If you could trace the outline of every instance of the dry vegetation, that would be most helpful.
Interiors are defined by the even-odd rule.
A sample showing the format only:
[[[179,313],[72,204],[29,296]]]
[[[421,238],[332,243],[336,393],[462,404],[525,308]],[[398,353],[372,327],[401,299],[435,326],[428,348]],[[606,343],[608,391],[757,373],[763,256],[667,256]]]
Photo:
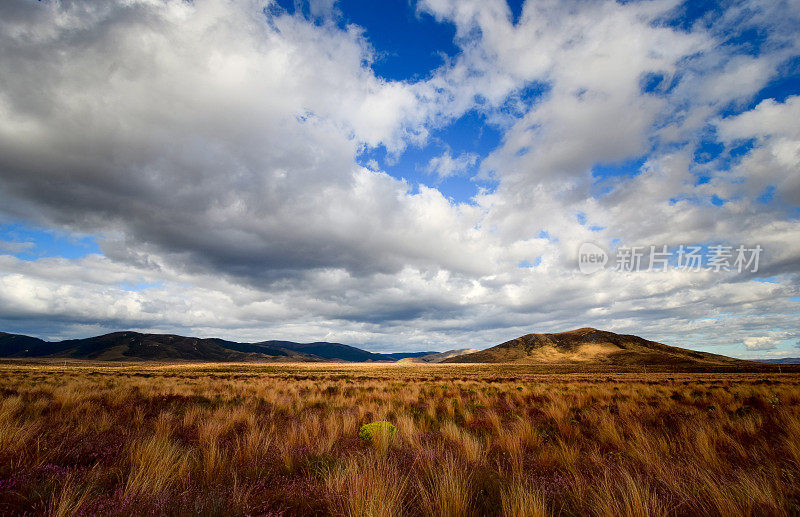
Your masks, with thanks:
[[[791,515],[800,513],[800,375],[794,374],[608,374],[543,375],[496,367],[327,365],[64,366],[11,364],[0,365],[0,513],[82,514],[357,515]],[[357,437],[361,424],[384,419],[398,426],[394,437],[365,442]]]

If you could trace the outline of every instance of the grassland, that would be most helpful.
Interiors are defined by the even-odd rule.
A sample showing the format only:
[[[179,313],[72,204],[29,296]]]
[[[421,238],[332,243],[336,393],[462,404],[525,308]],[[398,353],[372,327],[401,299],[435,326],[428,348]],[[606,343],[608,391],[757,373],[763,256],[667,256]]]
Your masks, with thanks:
[[[258,515],[698,515],[800,515],[800,376],[796,373],[537,373],[517,365],[373,365],[313,364],[293,365],[215,364],[173,365],[31,364],[8,362],[0,364],[0,514],[107,515],[153,514]],[[367,443],[358,438],[359,426],[382,419],[397,426],[397,434]]]

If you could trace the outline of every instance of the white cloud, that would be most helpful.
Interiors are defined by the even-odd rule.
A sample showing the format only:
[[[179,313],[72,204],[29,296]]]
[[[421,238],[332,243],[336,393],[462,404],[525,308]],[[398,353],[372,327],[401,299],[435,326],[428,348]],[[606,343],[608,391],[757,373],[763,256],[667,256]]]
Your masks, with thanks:
[[[35,243],[26,241],[24,242],[18,241],[4,240],[0,240],[0,252],[10,253],[14,254],[26,251],[30,251],[35,247]]]
[[[797,173],[800,168],[800,126],[796,123],[800,115],[800,96],[790,96],[782,103],[770,99],[762,101],[754,108],[739,115],[719,120],[716,125],[721,139],[730,145],[754,139],[755,143],[752,150],[748,152],[734,170],[737,175],[747,179],[745,194],[754,198],[768,188],[774,188],[776,196],[796,206],[800,203],[800,177]]]
[[[319,26],[300,18],[277,14],[265,19],[258,2],[232,4],[218,0],[192,2],[95,4],[3,4],[13,15],[0,36],[0,68],[19,72],[5,75],[0,93],[1,200],[9,213],[38,222],[122,235],[125,248],[153,250],[200,267],[240,272],[243,276],[262,277],[263,272],[321,267],[345,267],[354,271],[397,269],[408,263],[450,262],[452,267],[476,267],[468,262],[473,214],[461,213],[435,191],[406,196],[409,186],[387,175],[357,167],[353,158],[364,145],[402,149],[407,135],[407,119],[420,109],[408,85],[377,79],[366,64],[369,49],[357,29],[340,30],[331,25]],[[106,250],[121,259],[120,244]]]
[[[429,162],[427,168],[427,172],[436,174],[440,178],[444,179],[453,176],[466,174],[476,163],[478,159],[478,155],[474,153],[463,153],[453,157],[448,149],[442,155],[432,158]]]
[[[779,345],[783,337],[781,336],[770,335],[772,336],[765,336],[749,337],[744,339],[744,344],[748,351],[756,351],[773,350]]]

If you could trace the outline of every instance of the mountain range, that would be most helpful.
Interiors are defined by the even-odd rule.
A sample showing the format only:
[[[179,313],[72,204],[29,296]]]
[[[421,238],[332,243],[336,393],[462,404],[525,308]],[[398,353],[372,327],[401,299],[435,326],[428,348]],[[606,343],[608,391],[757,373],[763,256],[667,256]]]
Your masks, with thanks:
[[[783,364],[800,364],[800,357],[783,357],[785,358],[763,359],[754,359],[754,361],[762,363]]]
[[[435,353],[431,351],[387,354],[375,353],[344,344],[324,342],[302,343],[275,340],[252,343],[243,343],[214,338],[187,337],[169,334],[146,334],[129,331],[123,331],[93,337],[50,342],[30,336],[0,332],[0,357],[17,358],[62,358],[104,360],[189,360],[215,362],[250,361],[280,361],[303,362],[336,361],[361,362],[391,362],[410,357],[426,356]]]
[[[567,332],[539,334],[532,333],[481,351],[444,359],[444,363],[491,363],[546,364],[584,364],[618,366],[643,366],[650,365],[684,367],[689,366],[734,366],[748,364],[748,362],[730,357],[670,346],[631,335],[623,335],[591,328],[583,328]]]
[[[583,328],[559,333],[529,334],[483,350],[468,348],[440,352],[376,353],[340,343],[321,342],[305,343],[273,340],[250,343],[242,343],[216,338],[188,337],[170,334],[147,334],[130,331],[116,332],[99,336],[50,342],[35,337],[0,332],[0,358],[63,358],[120,361],[135,361],[139,360],[166,361],[241,362],[252,361],[315,362],[331,361],[350,362],[457,363],[512,363],[534,365],[560,364],[614,366],[644,366],[651,365],[676,367],[731,366],[753,365],[754,363],[719,355],[670,346],[636,336],[619,334],[592,328]]]

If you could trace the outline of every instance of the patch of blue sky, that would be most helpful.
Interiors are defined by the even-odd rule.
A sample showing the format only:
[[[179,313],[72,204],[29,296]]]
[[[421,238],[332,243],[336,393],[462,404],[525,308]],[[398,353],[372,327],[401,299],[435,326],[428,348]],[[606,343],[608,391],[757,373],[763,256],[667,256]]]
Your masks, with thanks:
[[[642,156],[632,157],[620,162],[612,163],[598,163],[592,169],[592,175],[596,182],[607,178],[624,177],[635,177],[641,173],[641,169],[647,159],[648,155],[640,155]]]
[[[480,182],[464,176],[453,176],[442,180],[434,185],[447,198],[456,203],[471,203],[472,198],[478,193],[478,188],[486,184],[486,182]]]
[[[552,87],[550,83],[542,81],[534,81],[527,84],[520,89],[512,93],[499,109],[501,114],[509,114],[519,116],[526,114],[531,109],[533,105],[544,97],[551,91]]]
[[[158,289],[163,288],[165,284],[162,282],[151,283],[143,282],[133,284],[125,283],[120,283],[119,286],[124,290],[133,292],[137,292],[142,291],[148,289]]]
[[[756,140],[754,137],[749,139],[738,142],[728,150],[728,156],[732,159],[736,159],[740,158],[748,153],[755,146]]]
[[[720,111],[720,117],[725,118],[735,116],[747,111],[751,110],[764,101],[770,99],[780,103],[784,102],[790,96],[800,95],[800,56],[795,56],[786,60],[777,67],[767,84],[749,99],[745,102],[732,102]]]
[[[511,13],[511,20],[514,25],[518,23],[522,13],[522,10],[525,0],[507,0],[508,5]]]
[[[796,303],[800,303],[800,297],[790,297],[789,300]]]
[[[708,133],[702,137],[700,141],[695,148],[693,155],[693,161],[697,164],[703,164],[711,162],[721,156],[725,150],[725,146],[717,140],[715,132],[711,130],[710,134]]]
[[[358,162],[367,168],[374,159],[379,169],[399,179],[404,179],[409,182],[415,192],[420,184],[434,186],[446,197],[458,203],[468,202],[482,189],[492,190],[496,184],[495,180],[473,178],[480,161],[499,145],[501,138],[501,133],[497,127],[486,123],[484,115],[472,110],[450,124],[432,131],[427,143],[421,147],[410,146],[398,157],[388,156],[385,147],[366,149],[358,156]],[[447,152],[455,158],[464,153],[475,153],[478,157],[477,162],[461,174],[439,179],[434,171],[429,170],[429,161]]]
[[[728,171],[741,162],[742,158],[756,146],[756,139],[742,140],[726,147],[718,141],[710,139],[705,139],[700,142],[695,149],[693,162],[690,166],[690,170],[696,177],[695,185],[701,185],[709,182],[714,174]]]
[[[770,203],[774,199],[776,188],[774,185],[768,185],[764,190],[757,198],[758,203],[766,204]]]
[[[455,153],[470,152],[475,153],[482,157],[486,156],[499,145],[502,138],[502,130],[491,124],[487,124],[485,115],[475,110],[471,110],[446,126],[433,131],[431,140],[433,144],[447,145]]]
[[[639,83],[640,91],[645,94],[660,96],[667,95],[677,86],[680,81],[680,75],[667,76],[664,72],[658,71],[652,71],[642,75]]]
[[[739,140],[727,146],[717,139],[715,128],[708,126],[700,133],[699,140],[695,145],[693,153],[693,160],[689,167],[695,178],[695,186],[709,183],[713,176],[718,173],[728,171],[741,162],[742,158],[753,149],[756,144],[756,139]]]
[[[781,281],[779,277],[775,276],[769,276],[771,277],[766,277],[756,278],[753,280],[763,283],[779,284]]]
[[[557,243],[559,242],[559,238],[550,234],[547,230],[543,229],[541,229],[537,235],[537,238],[541,239],[545,239],[553,243]]]
[[[724,10],[719,2],[706,0],[685,0],[662,18],[655,23],[659,25],[664,25],[685,31],[691,31],[697,23],[708,28],[712,23]]]
[[[533,268],[538,266],[541,264],[542,258],[541,256],[538,256],[532,260],[524,260],[519,262],[518,265],[519,268]]]
[[[736,196],[726,199],[719,196],[719,195],[715,193],[711,195],[682,195],[669,198],[669,202],[670,206],[685,202],[686,203],[702,206],[703,205],[712,205],[717,207],[721,207],[733,200],[738,200],[742,198]]]
[[[460,50],[454,43],[455,27],[451,24],[439,23],[429,14],[417,11],[415,2],[403,0],[393,0],[377,2],[373,0],[340,0],[335,4],[341,15],[336,21],[342,29],[349,25],[356,25],[363,28],[365,37],[373,48],[375,52],[372,68],[376,75],[388,80],[414,81],[427,77],[447,59],[458,54]],[[312,19],[309,3],[305,1],[289,0],[278,0],[277,4],[291,14],[301,12],[307,19]]]
[[[713,0],[685,0],[662,19],[657,22],[683,31],[691,31],[698,27],[709,29],[722,18],[723,13],[732,5],[728,2]],[[763,48],[769,41],[767,28],[753,25],[750,11],[746,9],[739,10],[740,18],[727,25],[721,45],[738,54],[745,54],[758,57],[762,52]]]
[[[597,163],[591,170],[592,178],[591,195],[595,198],[600,198],[611,192],[619,182],[625,179],[635,177],[641,173],[641,169],[647,159],[647,155],[633,157],[623,161],[615,163]]]
[[[723,118],[737,115],[750,110],[765,99],[774,99],[778,102],[783,102],[788,96],[800,94],[800,56],[794,55],[780,63],[764,87],[749,99],[737,100],[722,108],[719,113]],[[711,28],[721,17],[730,4],[725,2],[709,0],[685,0],[665,17],[657,21],[656,25],[663,24],[680,30],[691,31],[698,25],[705,28]],[[740,11],[742,18],[735,23],[728,23],[721,43],[730,53],[757,57],[761,55],[767,45],[771,45],[768,28],[754,25],[748,17],[748,11],[744,9]],[[667,80],[662,73],[655,71],[642,77],[641,86],[643,92],[657,94],[670,89],[678,82],[678,77]]]
[[[773,99],[778,102],[784,102],[788,96],[800,95],[800,56],[794,56],[781,63],[777,68],[777,72],[773,77],[752,99],[747,108],[751,109],[765,99]]]
[[[735,316],[734,314],[729,312],[724,312],[711,316],[699,317],[695,320],[699,322],[704,321],[713,321],[729,319]],[[701,334],[702,337],[708,337],[704,334]]]
[[[739,32],[732,33],[723,43],[724,46],[733,47],[736,52],[755,56],[761,55],[762,48],[767,41],[768,35],[766,28],[760,27],[747,27]]]
[[[662,72],[650,72],[643,75],[640,80],[640,88],[643,93],[657,93],[659,90],[659,86],[664,82],[665,76]]]
[[[79,259],[91,254],[102,254],[97,241],[98,237],[91,235],[83,235],[39,227],[20,221],[16,221],[6,224],[0,224],[0,240],[15,243],[32,243],[11,254],[20,259],[31,261],[46,257],[59,257],[71,259]]]

